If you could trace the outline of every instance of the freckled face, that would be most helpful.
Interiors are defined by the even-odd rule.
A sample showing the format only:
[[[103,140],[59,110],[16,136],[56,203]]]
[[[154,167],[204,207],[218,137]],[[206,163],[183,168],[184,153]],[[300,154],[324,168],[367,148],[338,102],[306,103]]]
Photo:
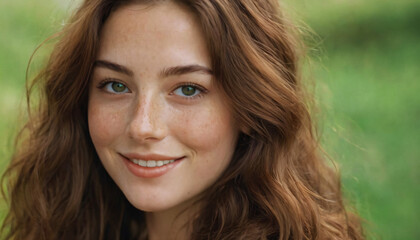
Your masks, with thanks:
[[[112,13],[101,32],[99,49],[90,88],[88,111],[89,129],[95,148],[104,167],[131,203],[140,210],[156,212],[182,207],[216,181],[230,162],[239,130],[234,126],[233,117],[223,97],[222,90],[217,87],[210,70],[210,59],[205,40],[195,17],[186,9],[170,2],[165,2],[154,6],[134,5],[125,6]]]

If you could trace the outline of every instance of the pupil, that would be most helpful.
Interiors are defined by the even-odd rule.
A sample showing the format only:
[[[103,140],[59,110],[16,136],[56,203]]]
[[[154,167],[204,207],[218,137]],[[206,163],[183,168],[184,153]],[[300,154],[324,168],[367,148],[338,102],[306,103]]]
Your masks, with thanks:
[[[125,90],[125,86],[123,84],[119,83],[113,83],[112,86],[113,90],[117,92],[121,92]]]
[[[194,87],[190,86],[185,86],[187,87],[183,87],[182,90],[183,94],[187,95],[188,96],[194,95],[194,94],[196,90]]]

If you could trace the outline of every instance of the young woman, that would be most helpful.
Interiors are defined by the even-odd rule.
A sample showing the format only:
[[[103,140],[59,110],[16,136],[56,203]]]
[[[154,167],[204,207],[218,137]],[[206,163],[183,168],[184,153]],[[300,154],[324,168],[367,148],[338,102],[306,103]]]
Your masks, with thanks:
[[[39,105],[31,111],[28,123],[20,135],[17,150],[6,173],[11,209],[2,225],[5,239],[267,239],[363,239],[358,217],[347,212],[343,204],[338,176],[326,164],[320,154],[299,74],[299,45],[293,28],[283,16],[276,0],[222,0],[146,1],[86,0],[65,27],[45,69],[34,82],[40,89]]]

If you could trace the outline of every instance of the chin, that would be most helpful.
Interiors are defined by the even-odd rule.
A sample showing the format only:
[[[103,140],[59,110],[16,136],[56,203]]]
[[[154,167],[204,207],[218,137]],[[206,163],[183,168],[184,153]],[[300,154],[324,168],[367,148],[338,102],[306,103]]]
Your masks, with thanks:
[[[152,199],[148,198],[144,199],[145,198],[131,196],[131,197],[126,195],[127,198],[130,203],[137,209],[146,212],[159,212],[167,210],[175,206],[173,205],[167,201],[166,201],[159,199]]]
[[[130,202],[135,208],[144,212],[148,213],[152,213],[163,212],[168,211],[172,209],[175,209],[175,206],[169,205],[152,203],[148,204],[143,203],[139,204],[135,203],[134,204]]]

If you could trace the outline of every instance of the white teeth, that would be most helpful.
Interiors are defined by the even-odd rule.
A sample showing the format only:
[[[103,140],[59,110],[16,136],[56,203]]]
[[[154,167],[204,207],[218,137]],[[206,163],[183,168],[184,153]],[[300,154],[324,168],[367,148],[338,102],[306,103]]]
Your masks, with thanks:
[[[156,167],[156,161],[153,161],[149,160],[148,162],[147,160],[147,167]]]
[[[148,168],[154,167],[158,167],[163,166],[170,163],[172,163],[176,160],[163,160],[165,161],[158,160],[160,161],[148,160],[149,161],[138,159],[130,159],[130,161],[134,163],[143,167],[150,167]]]
[[[138,165],[145,167],[147,166],[147,161],[143,160],[138,160]]]

